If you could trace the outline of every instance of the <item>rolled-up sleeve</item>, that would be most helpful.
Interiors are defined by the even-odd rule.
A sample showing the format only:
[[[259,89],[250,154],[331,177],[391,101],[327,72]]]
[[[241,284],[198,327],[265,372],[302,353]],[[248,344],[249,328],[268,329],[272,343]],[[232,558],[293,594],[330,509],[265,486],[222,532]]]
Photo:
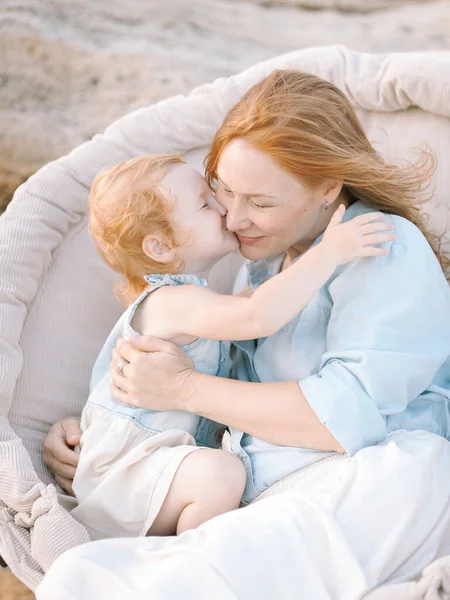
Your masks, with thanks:
[[[450,354],[450,306],[448,286],[430,249],[417,233],[412,248],[392,243],[389,256],[358,260],[343,269],[328,287],[333,304],[327,332],[327,347],[322,359],[319,372],[300,381],[301,390],[320,420],[349,454],[353,454],[363,447],[381,442],[387,437],[387,424],[389,416],[403,412],[432,382],[435,375]]]

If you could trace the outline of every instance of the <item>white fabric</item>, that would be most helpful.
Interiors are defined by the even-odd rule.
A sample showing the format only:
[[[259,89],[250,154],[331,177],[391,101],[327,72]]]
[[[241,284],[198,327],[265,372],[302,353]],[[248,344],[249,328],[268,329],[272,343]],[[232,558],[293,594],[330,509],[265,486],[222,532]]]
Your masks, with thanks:
[[[38,600],[96,600],[99,596],[113,600],[165,600],[182,598],[186,600],[271,600],[276,599],[359,600],[375,586],[386,581],[399,582],[415,577],[426,563],[450,549],[450,479],[448,475],[450,444],[442,438],[421,431],[397,433],[380,446],[363,449],[352,458],[342,458],[319,464],[298,476],[294,489],[261,500],[246,508],[218,517],[194,530],[173,538],[150,538],[111,540],[92,543],[69,551],[55,561],[36,594]]]
[[[424,569],[422,575],[419,580],[382,587],[377,589],[365,596],[365,600],[450,600],[450,556],[446,556],[435,561],[429,566]]]
[[[449,206],[450,172],[446,167],[450,150],[450,52],[375,55],[359,53],[343,47],[303,49],[259,64],[239,74],[198,88],[187,96],[178,96],[128,115],[66,156],[46,166],[19,188],[6,212],[0,219],[0,414],[7,417],[29,453],[37,475],[47,484],[53,480],[41,460],[42,443],[50,425],[61,417],[80,413],[87,396],[90,370],[98,351],[121,310],[112,293],[114,276],[97,257],[86,230],[86,208],[89,186],[100,169],[136,155],[152,152],[187,152],[197,164],[226,113],[248,88],[275,68],[293,68],[309,71],[332,81],[349,96],[369,136],[383,153],[396,158],[404,156],[406,148],[427,142],[434,148],[440,161],[436,179],[436,197],[428,207],[434,228],[446,228]],[[26,552],[14,562],[13,571],[32,587],[42,574],[42,569]],[[219,266],[215,274],[221,290],[228,290],[240,258],[233,257],[232,262]],[[15,545],[4,542],[9,536],[3,536],[0,545],[0,552],[14,555]],[[0,466],[7,479],[9,459],[0,455]],[[9,532],[8,520],[0,515],[0,527]],[[29,541],[31,528],[24,526],[20,534]],[[35,575],[30,579],[25,574],[29,567]],[[5,502],[6,496],[0,488],[0,500]]]
[[[24,582],[33,587],[37,585],[42,577],[42,571],[46,571],[52,562],[62,553],[69,548],[89,541],[88,533],[82,525],[76,522],[70,514],[59,504],[54,485],[46,485],[39,480],[32,466],[31,461],[21,441],[10,427],[6,418],[0,416],[0,486],[2,494],[0,502],[0,544],[2,557],[14,572],[20,572]]]
[[[81,452],[73,487],[78,503],[72,514],[87,530],[92,540],[114,537],[128,537],[145,536],[153,523],[163,504],[177,470],[186,456],[195,451],[201,450],[190,433],[174,429],[156,433],[142,428],[129,419],[125,419],[94,405],[87,405],[83,411],[82,424]]]

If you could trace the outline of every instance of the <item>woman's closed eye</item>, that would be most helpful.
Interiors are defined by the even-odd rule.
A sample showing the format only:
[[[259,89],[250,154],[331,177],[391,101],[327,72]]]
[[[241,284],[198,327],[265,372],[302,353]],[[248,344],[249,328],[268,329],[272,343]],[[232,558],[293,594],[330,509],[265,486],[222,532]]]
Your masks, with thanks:
[[[264,199],[256,197],[256,199],[248,195],[247,201],[251,203],[254,207],[261,209],[270,208],[274,206],[274,203],[270,204],[264,203]],[[228,195],[233,194],[233,190],[229,189],[219,178],[218,183],[220,186],[220,190],[223,194]],[[271,196],[270,199],[274,199]],[[269,198],[268,199],[270,202]]]
[[[251,203],[257,208],[263,209],[268,208],[270,208],[274,205],[268,204],[261,204],[256,200],[251,199]]]

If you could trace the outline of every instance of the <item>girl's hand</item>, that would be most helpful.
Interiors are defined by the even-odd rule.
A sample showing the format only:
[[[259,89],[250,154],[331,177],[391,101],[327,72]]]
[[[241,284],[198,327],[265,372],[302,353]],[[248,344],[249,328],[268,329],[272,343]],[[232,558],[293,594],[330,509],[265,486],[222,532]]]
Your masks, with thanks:
[[[80,422],[79,418],[73,417],[68,417],[54,424],[50,429],[44,441],[43,461],[54,475],[57,482],[68,494],[74,496],[72,484],[79,459],[79,454],[74,451],[73,447],[79,444],[81,436]]]
[[[152,336],[141,336],[129,342],[119,339],[113,352],[110,368],[112,380],[111,392],[114,398],[120,402],[142,408],[161,411],[170,410],[186,410],[181,401],[188,395],[189,382],[196,372],[193,363],[185,353],[175,344]],[[123,375],[118,374],[117,365],[121,359],[127,362],[122,370]]]
[[[389,254],[389,249],[376,247],[378,245],[395,240],[396,236],[393,232],[394,226],[390,223],[385,222],[383,213],[369,213],[358,216],[344,223],[342,221],[345,211],[344,205],[340,205],[332,217],[323,237],[321,244],[327,247],[336,261],[337,265],[348,263],[358,258],[374,256],[383,256]]]

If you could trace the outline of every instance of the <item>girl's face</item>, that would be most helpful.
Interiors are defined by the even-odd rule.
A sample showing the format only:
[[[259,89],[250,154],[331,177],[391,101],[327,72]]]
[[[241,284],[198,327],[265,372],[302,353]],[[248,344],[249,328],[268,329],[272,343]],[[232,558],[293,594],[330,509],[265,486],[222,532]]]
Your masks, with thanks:
[[[325,201],[330,205],[337,199],[342,186],[335,183],[325,184],[316,190],[312,190],[303,185],[298,179],[278,166],[271,157],[258,149],[242,138],[238,138],[231,141],[223,150],[219,160],[217,172],[218,180],[216,192],[216,199],[226,211],[226,225],[228,230],[235,233],[239,241],[241,254],[247,259],[256,260],[277,256],[287,251],[295,257],[306,250],[325,229],[334,210],[324,211]]]
[[[160,182],[160,187],[171,197],[175,197],[173,212],[171,217],[175,238],[181,245],[177,250],[177,255],[184,263],[186,271],[195,273],[206,272],[219,260],[239,247],[236,236],[225,227],[225,211],[215,199],[205,179],[194,169],[186,164],[180,164],[172,167]]]

